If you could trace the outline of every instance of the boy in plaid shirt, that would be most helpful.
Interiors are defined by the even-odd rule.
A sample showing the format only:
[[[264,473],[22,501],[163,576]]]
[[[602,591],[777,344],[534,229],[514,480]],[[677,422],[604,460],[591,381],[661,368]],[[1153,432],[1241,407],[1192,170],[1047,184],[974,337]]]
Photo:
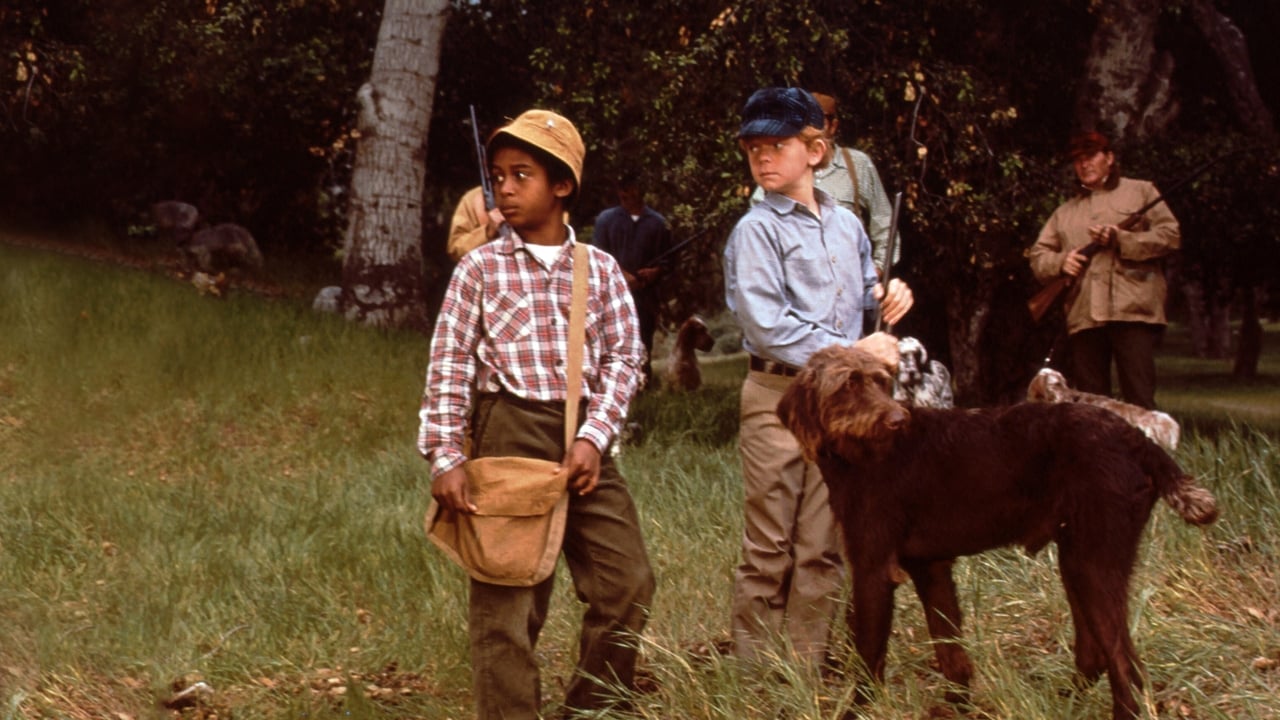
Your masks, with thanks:
[[[584,615],[577,670],[566,691],[567,711],[600,709],[617,699],[608,688],[633,685],[637,634],[643,629],[655,586],[634,503],[607,450],[626,415],[644,360],[635,311],[621,270],[611,256],[591,247],[581,388],[565,388],[565,367],[576,236],[562,218],[579,191],[585,146],[573,125],[558,113],[532,109],[497,131],[489,141],[488,154],[497,205],[506,221],[503,235],[464,256],[453,273],[433,335],[418,441],[419,452],[431,463],[433,497],[446,509],[473,513],[463,470],[465,437],[470,439],[472,457],[511,455],[560,461],[568,471],[570,498],[563,550],[578,596],[590,606]],[[470,580],[469,621],[473,685],[480,720],[540,718],[540,683],[534,648],[547,612],[555,574],[534,587],[511,587]],[[576,439],[569,448],[562,447],[566,393],[578,392],[584,400]]]

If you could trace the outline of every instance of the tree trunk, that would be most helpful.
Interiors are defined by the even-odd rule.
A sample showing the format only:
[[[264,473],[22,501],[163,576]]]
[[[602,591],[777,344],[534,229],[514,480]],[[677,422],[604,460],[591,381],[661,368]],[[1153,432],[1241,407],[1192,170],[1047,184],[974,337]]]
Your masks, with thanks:
[[[1099,129],[1117,143],[1139,141],[1157,134],[1177,117],[1179,106],[1171,91],[1171,80],[1174,64],[1171,53],[1157,52],[1154,41],[1162,3],[1157,0],[1118,0],[1099,4],[1098,22],[1093,35],[1085,70],[1085,82],[1077,98],[1077,129]]]
[[[1178,278],[1187,307],[1189,332],[1196,357],[1215,359],[1225,358],[1229,354],[1231,342],[1230,315],[1231,294],[1229,282],[1220,266],[1210,269],[1198,267],[1185,267]]]
[[[1228,17],[1220,13],[1209,0],[1193,0],[1191,7],[1194,20],[1222,66],[1229,96],[1238,118],[1246,130],[1264,139],[1275,140],[1275,126],[1272,114],[1262,99],[1254,75],[1244,34]]]
[[[1233,376],[1242,379],[1252,379],[1257,377],[1263,341],[1263,332],[1260,320],[1260,308],[1264,292],[1263,287],[1254,287],[1243,290],[1240,335],[1233,368]]]
[[[984,395],[983,368],[983,354],[969,349],[981,348],[992,304],[992,293],[988,282],[979,282],[977,288],[963,288],[961,283],[954,283],[948,291],[947,306],[948,347],[952,349],[950,370],[955,388],[955,401],[957,405],[969,407],[987,404],[987,399]]]
[[[1209,0],[1194,0],[1191,4],[1192,16],[1223,68],[1229,96],[1239,122],[1251,134],[1262,140],[1274,142],[1277,134],[1273,116],[1261,97],[1252,68],[1245,36],[1234,22],[1217,10]],[[1263,289],[1256,280],[1251,283],[1245,279],[1246,286],[1242,291],[1242,306],[1240,336],[1233,365],[1233,376],[1240,378],[1256,378],[1262,348],[1263,334],[1259,316]]]
[[[358,91],[360,136],[353,172],[348,225],[344,243],[343,284],[338,307],[347,317],[380,327],[403,326],[428,327],[422,283],[422,200],[425,181],[426,142],[438,72],[441,46],[449,5],[448,0],[386,0],[370,78]]]

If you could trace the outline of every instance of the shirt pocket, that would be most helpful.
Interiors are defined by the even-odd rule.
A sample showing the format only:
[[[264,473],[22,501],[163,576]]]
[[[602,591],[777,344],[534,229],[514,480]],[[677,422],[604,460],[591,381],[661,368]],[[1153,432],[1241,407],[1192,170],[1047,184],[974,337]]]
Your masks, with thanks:
[[[1163,275],[1150,265],[1134,263],[1121,260],[1117,264],[1113,277],[1112,288],[1113,300],[1116,312],[1128,316],[1147,316],[1154,315],[1155,308],[1163,299]]]
[[[498,344],[515,343],[532,334],[532,300],[528,295],[505,290],[487,298],[484,302],[484,322],[489,336]]]

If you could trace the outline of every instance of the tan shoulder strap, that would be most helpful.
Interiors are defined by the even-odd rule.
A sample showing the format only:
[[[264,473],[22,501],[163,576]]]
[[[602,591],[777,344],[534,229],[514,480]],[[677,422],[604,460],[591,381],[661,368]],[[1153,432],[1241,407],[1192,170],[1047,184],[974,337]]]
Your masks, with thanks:
[[[583,367],[583,357],[585,346],[585,309],[588,290],[589,250],[585,243],[575,242],[573,265],[573,278],[566,366],[565,450],[567,454],[575,438],[580,397],[581,375]]]

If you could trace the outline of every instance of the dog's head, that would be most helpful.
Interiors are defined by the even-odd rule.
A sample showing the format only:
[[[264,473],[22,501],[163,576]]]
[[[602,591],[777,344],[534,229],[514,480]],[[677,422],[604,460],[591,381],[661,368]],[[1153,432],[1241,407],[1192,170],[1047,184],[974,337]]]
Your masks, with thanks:
[[[898,341],[899,359],[897,374],[898,383],[904,387],[914,387],[920,384],[928,364],[928,355],[923,343],[913,337],[903,337]]]
[[[689,347],[704,352],[712,351],[714,344],[714,339],[711,335],[704,320],[699,315],[691,315],[681,326],[677,335],[677,345],[684,347]]]
[[[893,368],[872,354],[854,347],[832,346],[814,354],[782,397],[777,412],[784,425],[795,435],[806,459],[812,461],[825,454],[849,458],[858,457],[881,448],[890,440],[893,434],[906,426],[910,418],[908,411],[892,398]]]
[[[1050,368],[1042,368],[1029,384],[1027,392],[1027,400],[1052,403],[1062,402],[1068,399],[1070,389],[1063,375],[1059,372]]]

